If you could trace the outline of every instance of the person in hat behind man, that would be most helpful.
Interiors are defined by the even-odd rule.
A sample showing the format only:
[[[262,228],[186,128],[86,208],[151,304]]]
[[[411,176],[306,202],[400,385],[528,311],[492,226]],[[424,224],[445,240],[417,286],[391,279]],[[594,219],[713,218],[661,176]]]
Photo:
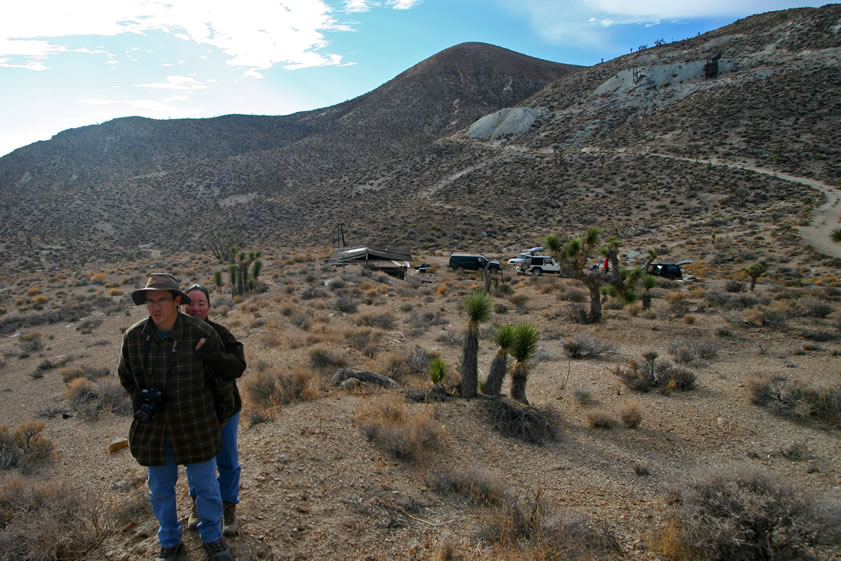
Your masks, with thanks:
[[[208,289],[200,284],[194,284],[185,290],[191,302],[184,307],[185,312],[208,323],[219,335],[223,345],[219,352],[207,359],[215,374],[231,382],[233,394],[229,396],[221,396],[216,406],[219,413],[221,403],[225,409],[219,414],[222,418],[221,447],[216,457],[219,484],[223,503],[223,536],[235,536],[239,530],[239,523],[236,517],[236,506],[239,502],[240,477],[241,469],[238,458],[237,438],[239,415],[243,404],[234,379],[241,376],[246,366],[243,346],[229,330],[222,325],[207,319],[211,308],[211,302]],[[194,499],[187,529],[196,530],[199,518]],[[195,490],[190,485],[190,496],[195,499]]]
[[[155,561],[174,561],[182,547],[180,523],[177,516],[175,487],[178,476],[178,465],[184,465],[190,486],[196,489],[196,505],[200,520],[198,527],[199,535],[212,561],[232,561],[232,556],[222,536],[223,505],[216,475],[216,455],[220,446],[220,424],[215,396],[226,381],[210,374],[205,358],[216,353],[223,345],[213,328],[199,319],[179,312],[178,305],[190,303],[189,297],[180,290],[177,279],[167,273],[153,273],[143,288],[134,291],[131,296],[136,305],[146,305],[149,316],[130,327],[123,336],[118,369],[119,380],[132,399],[134,415],[129,434],[130,451],[139,464],[146,466],[152,509],[159,523],[158,537],[161,549]]]

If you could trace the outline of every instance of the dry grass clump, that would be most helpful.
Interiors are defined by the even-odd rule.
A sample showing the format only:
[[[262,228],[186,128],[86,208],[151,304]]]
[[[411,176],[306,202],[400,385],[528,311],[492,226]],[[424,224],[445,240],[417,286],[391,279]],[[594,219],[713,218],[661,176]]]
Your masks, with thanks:
[[[439,355],[432,353],[416,345],[408,354],[404,351],[400,352],[395,351],[387,354],[381,358],[377,366],[377,370],[387,376],[396,380],[405,382],[411,377],[419,377],[426,378],[427,370],[431,360]]]
[[[611,558],[619,549],[617,538],[606,523],[594,520],[582,513],[558,509],[543,498],[539,490],[534,500],[521,504],[511,501],[490,510],[485,518],[480,537],[492,544],[496,558],[505,559],[563,560],[587,560]]]
[[[18,343],[21,349],[24,353],[31,353],[39,351],[43,349],[43,345],[40,332],[34,331],[35,332],[22,333],[19,337]]]
[[[345,367],[349,362],[349,358],[344,350],[340,349],[335,349],[318,346],[310,350],[310,364],[313,368],[320,369],[327,369]]]
[[[619,422],[612,412],[605,409],[596,409],[588,412],[587,417],[590,428],[612,429],[618,426]]]
[[[836,541],[840,538],[841,508],[838,504],[822,504],[811,497],[753,468],[730,466],[723,470],[702,473],[696,478],[682,482],[670,496],[671,508],[665,528],[651,540],[656,548],[672,559],[765,561],[770,560],[813,559],[809,546],[816,543],[818,539]]]
[[[102,502],[91,498],[89,494],[80,492],[60,483],[32,484],[19,479],[13,479],[0,486],[0,558],[18,561],[49,561],[58,559],[69,560],[81,558],[109,529],[107,522],[113,518],[103,513]]]
[[[455,471],[449,470],[433,471],[428,482],[429,486],[438,493],[444,495],[457,495],[465,498],[475,504],[487,506],[496,505],[512,502],[513,498],[502,481],[483,471],[468,470],[462,471]]]
[[[108,414],[114,414],[127,416],[132,414],[132,404],[124,388],[115,379],[92,379],[84,376],[68,379],[65,395],[72,410],[84,419],[93,420]]]
[[[780,306],[774,307],[763,307],[747,309],[742,312],[742,321],[746,324],[759,327],[782,328],[786,326],[789,314],[788,310]]]
[[[678,338],[669,345],[669,351],[676,363],[691,365],[701,364],[709,360],[715,359],[718,355],[720,348],[720,344],[713,340],[698,338]]]
[[[21,425],[13,430],[6,426],[0,426],[0,469],[6,470],[19,467],[27,471],[37,465],[48,461],[52,456],[54,445],[50,440],[43,437],[42,432],[45,426],[42,422],[29,422]]]
[[[552,408],[538,408],[512,401],[504,398],[483,401],[483,406],[485,417],[495,429],[504,435],[539,445],[555,440],[559,437],[559,416]]]
[[[622,424],[627,428],[635,429],[639,427],[642,420],[642,416],[639,404],[635,402],[625,402],[620,407],[617,412]]]
[[[619,366],[613,371],[629,389],[645,393],[656,389],[665,394],[675,391],[687,391],[693,389],[697,383],[695,374],[684,368],[676,366],[667,361],[659,360],[656,352],[648,352],[641,355],[644,361],[640,362],[634,359],[629,360],[626,368]]]
[[[616,349],[616,345],[611,342],[602,340],[584,333],[579,333],[564,343],[564,348],[569,358],[576,359],[599,358],[603,356],[612,354]]]
[[[780,376],[748,379],[748,386],[753,404],[770,409],[775,415],[802,423],[815,422],[837,428],[841,428],[841,385],[827,386],[812,385],[800,380],[791,380]]]
[[[371,313],[360,316],[357,320],[357,324],[362,326],[379,328],[387,331],[395,329],[397,323],[395,317],[390,313],[386,312],[384,313]]]
[[[394,393],[381,395],[362,404],[355,413],[355,421],[363,431],[365,435],[379,447],[395,457],[409,461],[420,462],[424,461],[432,451],[439,450],[445,445],[446,439],[440,423],[436,420],[427,408],[412,412],[407,411],[401,395]]]
[[[302,367],[283,370],[276,368],[258,369],[255,375],[249,377],[243,388],[246,400],[256,409],[262,411],[270,410],[278,406],[299,401],[309,401],[315,399],[319,396],[319,378],[312,370]]]

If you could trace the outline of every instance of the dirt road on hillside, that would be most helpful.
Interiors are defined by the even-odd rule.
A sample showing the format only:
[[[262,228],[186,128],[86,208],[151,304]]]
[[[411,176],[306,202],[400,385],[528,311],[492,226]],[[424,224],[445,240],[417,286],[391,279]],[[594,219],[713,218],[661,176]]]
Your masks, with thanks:
[[[817,252],[834,257],[841,258],[841,244],[832,241],[831,234],[835,228],[841,227],[841,190],[818,181],[802,177],[795,176],[764,168],[757,167],[744,163],[728,162],[714,158],[702,160],[657,153],[646,153],[646,155],[658,157],[747,170],[807,186],[823,193],[826,199],[825,203],[813,211],[812,219],[809,225],[799,227],[800,234]],[[619,153],[629,153],[624,150],[618,150]],[[599,151],[590,149],[585,151]]]

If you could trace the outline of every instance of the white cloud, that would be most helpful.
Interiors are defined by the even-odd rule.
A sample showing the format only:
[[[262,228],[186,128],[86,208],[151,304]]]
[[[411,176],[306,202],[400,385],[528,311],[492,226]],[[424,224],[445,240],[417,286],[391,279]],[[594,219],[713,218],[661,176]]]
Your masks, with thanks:
[[[346,0],[345,3],[344,11],[353,13],[366,12],[370,11],[372,8],[372,2],[369,0]]]
[[[227,0],[124,0],[28,0],[6,10],[0,24],[0,56],[44,57],[68,50],[62,43],[64,38],[74,36],[114,36],[120,34],[142,34],[154,31],[170,33],[182,40],[218,48],[229,57],[228,64],[260,71],[282,62],[288,69],[340,64],[341,56],[326,52],[325,32],[350,29],[334,20],[330,6],[323,0],[250,0],[246,6]],[[357,8],[367,5],[365,0],[349,0]]]
[[[207,86],[191,77],[185,76],[168,76],[165,83],[154,83],[136,84],[137,87],[153,88],[160,89],[191,90],[206,89]]]
[[[575,45],[586,47],[602,47],[605,43],[605,29],[615,26],[635,24],[654,25],[664,20],[710,18],[738,18],[756,13],[802,6],[819,6],[824,3],[806,0],[707,0],[703,2],[680,0],[640,0],[632,3],[622,0],[567,0],[562,6],[555,0],[521,0],[514,2],[507,0],[494,0],[500,7],[513,15],[527,20],[538,35],[545,40],[558,44]]]
[[[387,5],[395,9],[402,10],[407,10],[411,9],[415,6],[421,2],[421,0],[388,0]]]

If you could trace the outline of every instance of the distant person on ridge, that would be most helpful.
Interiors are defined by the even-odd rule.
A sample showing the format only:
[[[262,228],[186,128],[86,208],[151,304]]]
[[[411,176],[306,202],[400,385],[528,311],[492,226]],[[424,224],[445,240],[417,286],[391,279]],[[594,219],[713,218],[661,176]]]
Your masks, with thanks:
[[[161,548],[155,561],[174,561],[182,547],[182,529],[177,515],[175,486],[178,478],[178,465],[184,465],[189,483],[196,493],[196,504],[200,520],[198,527],[199,535],[212,561],[232,561],[232,555],[222,536],[223,504],[216,476],[216,455],[220,447],[220,425],[216,396],[225,381],[213,378],[204,358],[214,356],[222,347],[222,342],[212,327],[198,319],[178,311],[178,305],[190,303],[190,298],[179,289],[178,281],[170,274],[153,273],[144,288],[133,291],[131,297],[136,305],[146,304],[149,316],[131,326],[123,335],[118,371],[120,382],[132,399],[134,415],[129,434],[130,451],[139,464],[146,466],[152,509],[159,523],[158,537]]]
[[[191,301],[183,308],[186,313],[204,321],[214,329],[221,339],[222,347],[216,355],[206,358],[207,363],[213,373],[230,382],[230,395],[224,400],[227,410],[224,414],[221,436],[221,447],[216,457],[220,490],[224,508],[223,527],[223,536],[237,536],[239,524],[236,518],[236,506],[239,502],[240,477],[241,467],[238,461],[237,436],[239,416],[242,406],[241,398],[234,380],[241,376],[246,366],[243,346],[227,328],[208,319],[211,306],[209,291],[202,284],[194,284],[185,291]],[[194,531],[200,521],[195,502],[196,493],[191,483],[190,495],[193,499],[192,508],[187,527]]]

